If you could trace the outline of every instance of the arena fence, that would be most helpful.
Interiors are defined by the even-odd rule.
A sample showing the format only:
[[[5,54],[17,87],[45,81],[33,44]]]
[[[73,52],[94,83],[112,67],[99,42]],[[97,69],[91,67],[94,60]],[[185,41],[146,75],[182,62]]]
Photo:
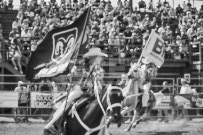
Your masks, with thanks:
[[[19,102],[19,98],[23,94],[18,92],[14,92],[14,88],[17,86],[17,82],[0,82],[0,88],[5,88],[0,90],[0,116],[7,117],[13,117],[16,121],[16,118],[20,117],[37,118],[41,118],[47,120],[53,111],[53,106],[52,101],[65,92],[65,87],[67,87],[67,82],[61,83],[54,83],[58,87],[64,87],[64,89],[58,91],[53,89],[50,91],[40,91],[37,86],[41,85],[41,83],[25,83],[24,86],[31,91],[24,93],[28,96],[25,103],[23,107]],[[191,87],[196,89],[198,96],[190,94],[186,94],[182,95],[178,94],[181,87],[180,80],[181,78],[157,78],[152,81],[152,85],[151,90],[156,93],[162,89],[162,85],[163,81],[169,81],[169,89],[171,89],[171,93],[165,93],[163,101],[159,105],[154,107],[149,118],[152,119],[162,118],[163,119],[167,119],[169,118],[173,120],[180,117],[184,117],[190,119],[197,117],[203,117],[203,95],[202,91],[203,85],[200,85],[203,79],[203,78],[190,78],[191,83]],[[177,101],[176,105],[173,106],[171,102],[171,97],[175,97],[173,96],[176,95]],[[130,113],[125,116],[128,117],[132,117],[132,113]],[[5,87],[6,85],[11,87]],[[43,83],[46,84],[51,84],[49,83]],[[34,88],[31,88],[31,84],[32,86]]]

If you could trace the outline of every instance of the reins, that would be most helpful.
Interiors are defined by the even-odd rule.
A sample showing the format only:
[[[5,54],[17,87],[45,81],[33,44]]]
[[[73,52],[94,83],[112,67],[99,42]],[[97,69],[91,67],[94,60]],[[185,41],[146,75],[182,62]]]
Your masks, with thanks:
[[[107,89],[107,90],[102,99],[102,103],[105,99],[106,97],[107,102],[107,106],[108,106],[106,110],[105,112],[105,110],[101,102],[99,95],[98,84],[95,79],[94,84],[94,90],[96,97],[96,98],[101,109],[103,113],[104,117],[104,124],[101,123],[100,125],[94,128],[90,128],[83,122],[78,114],[75,105],[76,107],[76,103],[74,104],[73,105],[71,111],[72,109],[72,119],[75,116],[78,121],[82,126],[87,131],[85,135],[90,135],[90,134],[103,128],[106,128],[107,130],[107,117],[106,112],[107,110],[111,109],[110,110],[112,111],[114,107],[122,107],[121,103],[115,103],[111,104],[109,95],[110,95],[111,90],[113,89],[117,89],[121,90],[121,94],[122,93],[122,89],[121,88],[116,86],[112,86],[110,85]]]

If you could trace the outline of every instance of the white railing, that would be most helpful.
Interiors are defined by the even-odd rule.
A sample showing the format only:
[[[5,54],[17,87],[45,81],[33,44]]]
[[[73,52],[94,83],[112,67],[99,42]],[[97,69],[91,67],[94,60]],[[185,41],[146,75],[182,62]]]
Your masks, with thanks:
[[[42,92],[35,90],[37,91],[31,91],[26,94],[28,94],[27,105],[23,107],[19,106],[18,100],[20,95],[18,92],[13,92],[14,89],[9,91],[5,89],[3,91],[3,88],[0,92],[0,109],[2,113],[0,113],[0,116],[15,117],[19,116],[32,117],[48,118],[50,116],[52,108],[52,101],[56,98],[62,93],[65,92],[65,88],[63,91],[57,92]],[[190,112],[191,111],[196,112],[194,113],[190,114],[184,116],[187,117],[203,117],[203,108],[199,107],[192,107],[180,108],[178,107],[174,108],[170,106],[170,96],[175,94],[174,93],[174,89],[178,89],[179,90],[181,86],[179,82],[180,82],[180,78],[174,79],[176,78],[157,78],[152,81],[152,90],[158,89],[159,91],[162,87],[163,80],[164,81],[168,81],[170,85],[168,87],[172,89],[172,93],[170,93],[164,97],[164,99],[163,103],[159,106],[154,108],[152,112],[154,116],[148,116],[151,117],[163,117],[156,114],[158,110],[167,110],[177,114],[175,116],[176,118],[179,114],[180,110],[183,109]],[[203,89],[203,85],[201,85],[200,82],[203,82],[203,78],[190,78],[192,83],[194,80],[199,83],[198,83],[194,85],[191,85],[191,87],[198,87],[199,89]],[[5,85],[7,85],[15,87],[17,86],[17,82],[0,82],[0,88],[4,86]],[[16,110],[21,109],[25,107],[27,113],[22,115],[16,113]],[[6,113],[3,112],[4,109],[9,108],[13,110],[10,114]],[[56,83],[57,86],[62,85],[60,86],[67,85],[67,82],[64,82],[60,83]],[[41,83],[34,83],[35,85],[39,85]],[[1,76],[8,76],[12,77],[9,75],[0,75]],[[25,83],[25,85],[29,85],[31,83]],[[129,115],[127,115],[127,117],[132,117]],[[200,92],[199,94],[203,94],[203,93]],[[162,116],[165,117],[169,117],[167,116]]]

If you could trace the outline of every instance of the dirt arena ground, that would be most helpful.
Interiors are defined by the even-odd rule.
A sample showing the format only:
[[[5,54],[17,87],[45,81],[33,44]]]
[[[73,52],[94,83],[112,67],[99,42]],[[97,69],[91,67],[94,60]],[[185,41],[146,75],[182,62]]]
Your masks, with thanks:
[[[128,126],[127,124],[123,124],[120,129],[115,126],[117,125],[111,125],[110,128],[110,132],[114,135],[203,135],[203,119],[193,119],[192,121],[180,120],[167,123],[162,123],[160,122],[158,123],[154,121],[143,122],[135,128],[131,129],[133,130],[129,132],[124,132],[124,129]],[[45,122],[41,120],[33,119],[29,119],[29,123],[15,123],[13,119],[11,118],[0,118],[0,135],[41,135],[46,122]]]

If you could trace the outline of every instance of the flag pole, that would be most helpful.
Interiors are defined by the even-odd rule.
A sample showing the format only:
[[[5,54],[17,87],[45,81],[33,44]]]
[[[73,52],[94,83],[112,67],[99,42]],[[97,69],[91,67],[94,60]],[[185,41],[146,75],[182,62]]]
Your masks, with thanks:
[[[87,29],[87,25],[88,23],[91,10],[91,6],[87,7],[90,9],[88,9],[88,13],[87,17],[88,15],[86,22],[85,21],[85,26],[82,37],[81,42],[82,44],[83,42],[83,41],[86,29]]]
[[[91,9],[91,6],[87,8],[89,8],[88,11],[87,15],[88,13],[87,17],[88,16],[85,23],[85,27],[83,31],[80,45],[78,49],[75,54],[76,59],[77,61],[77,56],[80,51],[80,47],[83,42],[84,37],[87,25],[87,21],[88,22]],[[73,57],[74,57],[74,56],[73,55]]]

